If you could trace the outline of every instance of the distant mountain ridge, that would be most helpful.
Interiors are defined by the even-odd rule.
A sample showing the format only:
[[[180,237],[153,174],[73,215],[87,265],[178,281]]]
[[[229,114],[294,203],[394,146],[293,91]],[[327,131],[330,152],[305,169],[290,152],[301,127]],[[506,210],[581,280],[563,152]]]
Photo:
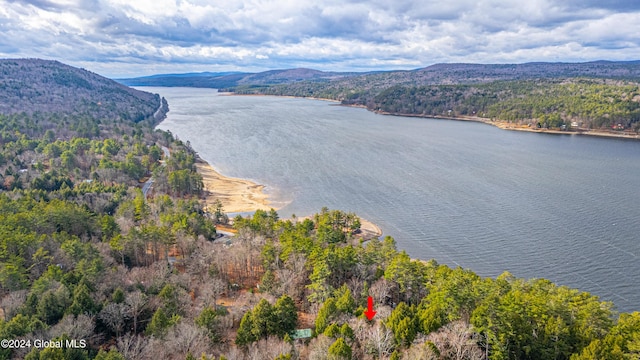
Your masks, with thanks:
[[[73,67],[56,61],[36,59],[0,59],[0,114],[32,113],[46,113],[66,115],[87,115],[92,118],[114,119],[118,118],[137,122],[154,115],[162,102],[158,95],[134,89],[86,70]]]
[[[462,85],[488,83],[498,81],[569,78],[583,77],[634,80],[640,80],[640,61],[620,62],[596,61],[598,62],[574,63],[551,63],[537,62],[517,64],[467,64],[463,63],[445,64],[436,64],[426,67],[413,70],[369,73],[332,80],[317,88],[346,90],[344,95],[348,97],[348,92],[354,89],[361,91],[378,91],[395,86]]]
[[[234,79],[241,78],[248,73],[240,72],[203,72],[195,73],[190,73],[162,74],[133,78],[114,79],[118,82],[127,86],[151,86],[174,87],[211,87],[211,84],[218,84],[226,86],[232,86],[236,83]]]
[[[121,79],[116,79],[116,81],[129,86],[143,86],[192,87],[215,88],[227,88],[245,85],[270,85],[291,83],[303,81],[327,81],[347,77],[355,76],[370,73],[344,72],[326,72],[312,69],[302,68],[272,70],[256,73],[233,72],[229,73],[212,73],[208,72],[198,73],[174,74],[161,74],[135,78]]]
[[[126,79],[116,79],[121,83],[131,86],[177,86],[228,89],[233,90],[237,87],[249,87],[307,82],[324,83],[331,87],[384,88],[397,85],[437,85],[472,84],[503,80],[523,80],[539,78],[584,77],[612,78],[640,80],[640,61],[600,61],[577,63],[558,63],[536,62],[513,64],[442,63],[412,70],[361,72],[328,72],[303,68],[272,70],[256,73],[202,73],[154,75],[145,77]]]
[[[135,78],[138,79],[148,79],[161,78],[168,77],[166,78],[179,77],[177,78],[186,77],[217,77],[231,75],[240,74],[244,73],[242,72],[227,71],[229,72],[202,72],[180,73],[158,74]],[[128,80],[126,79],[115,79],[118,80]]]
[[[274,84],[294,82],[316,80],[329,80],[360,75],[360,73],[352,72],[326,72],[312,69],[302,68],[293,68],[295,69],[275,70],[267,71],[255,74],[249,75],[239,81],[239,85],[253,85]]]

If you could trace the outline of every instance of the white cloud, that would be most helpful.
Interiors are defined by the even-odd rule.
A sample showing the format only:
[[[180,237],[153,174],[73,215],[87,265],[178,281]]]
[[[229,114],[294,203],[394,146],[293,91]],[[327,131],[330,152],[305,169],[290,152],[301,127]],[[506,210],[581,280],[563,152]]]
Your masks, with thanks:
[[[106,0],[103,7],[114,9],[118,9],[130,18],[138,20],[146,24],[155,24],[164,17],[170,17],[176,14],[178,10],[178,6],[174,0]]]
[[[215,2],[201,0],[46,0],[18,1],[0,0],[0,55],[11,57],[45,57],[104,70],[106,75],[134,75],[172,68],[210,70],[305,66],[329,70],[413,68],[439,62],[486,62],[567,61],[606,59],[637,59],[640,49],[640,6],[628,1],[615,1],[604,4],[594,0],[584,1],[534,0],[523,2],[500,0],[461,0],[439,1],[395,0],[355,0],[311,2],[296,2],[284,0],[259,0]],[[147,66],[128,66],[130,62]]]

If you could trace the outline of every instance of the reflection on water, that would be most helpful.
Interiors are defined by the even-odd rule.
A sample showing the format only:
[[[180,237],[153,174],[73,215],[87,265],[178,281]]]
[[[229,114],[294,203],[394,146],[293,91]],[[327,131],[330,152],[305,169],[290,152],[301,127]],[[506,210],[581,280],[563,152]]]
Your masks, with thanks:
[[[623,311],[640,310],[640,248],[639,233],[640,199],[637,186],[640,175],[640,142],[572,136],[560,136],[504,131],[484,124],[376,115],[365,110],[344,107],[321,101],[268,97],[219,96],[209,89],[147,88],[166,97],[170,106],[169,118],[159,126],[190,142],[202,157],[225,175],[250,179],[265,185],[274,200],[286,205],[280,211],[281,217],[309,215],[324,206],[352,211],[376,223],[413,256],[471,269],[485,276],[496,276],[507,270],[520,277],[544,277],[558,283],[589,291],[615,303]]]

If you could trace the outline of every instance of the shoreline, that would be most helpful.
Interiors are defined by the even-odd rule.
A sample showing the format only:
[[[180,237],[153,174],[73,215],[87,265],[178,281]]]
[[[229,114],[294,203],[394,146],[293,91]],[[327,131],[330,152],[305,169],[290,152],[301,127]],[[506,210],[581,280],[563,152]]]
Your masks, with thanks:
[[[380,237],[384,234],[383,233],[379,226],[376,224],[363,218],[359,217],[360,218],[362,235],[364,239],[370,239],[376,237]]]
[[[601,130],[582,129],[576,130],[566,130],[544,129],[540,129],[499,120],[491,120],[487,118],[483,118],[470,116],[444,116],[426,115],[414,114],[394,113],[382,111],[376,111],[368,110],[377,114],[384,115],[408,117],[429,118],[434,119],[460,121],[465,121],[481,123],[493,126],[503,130],[514,131],[521,131],[535,133],[562,135],[580,135],[598,137],[620,139],[640,140],[640,134],[630,134],[622,132],[618,133]],[[351,107],[366,108],[363,106],[354,106],[346,104],[344,106]]]
[[[424,118],[445,120],[464,121],[476,122],[494,126],[503,130],[560,135],[581,135],[605,138],[620,139],[640,140],[640,134],[630,134],[622,132],[618,133],[601,130],[581,129],[577,131],[571,130],[538,129],[499,120],[492,120],[475,116],[442,116],[417,114],[395,113],[383,111],[370,110],[365,105],[355,104],[344,104],[338,100],[325,98],[282,95],[256,94],[238,94],[231,92],[224,92],[222,96],[269,96],[291,98],[305,99],[325,101],[339,104],[341,106],[365,109],[376,114],[383,115]]]
[[[264,192],[265,186],[253,182],[249,180],[224,176],[215,170],[209,163],[198,157],[196,164],[197,172],[202,176],[204,188],[204,202],[206,207],[214,208],[218,199],[221,202],[225,213],[243,212],[253,212],[257,210],[264,210],[269,211],[272,207],[268,195]]]
[[[365,219],[358,216],[361,224],[360,233],[356,235],[356,238],[360,238],[366,241],[371,240],[372,238],[379,237],[383,236],[383,232],[378,225],[370,221]],[[313,220],[313,215],[308,215],[306,216],[297,217],[296,221],[303,221],[306,219]]]
[[[282,98],[303,99],[316,100],[330,102],[338,104],[343,105],[341,101],[332,99],[315,97],[291,96],[293,95],[282,95],[260,94],[239,94],[232,92],[218,92],[219,96],[241,96],[254,97],[252,96],[259,97],[278,97]]]
[[[211,211],[216,205],[217,200],[221,201],[224,213],[241,213],[254,212],[257,210],[263,210],[268,211],[272,209],[279,210],[279,208],[273,207],[268,195],[264,192],[265,186],[246,179],[234,178],[228,177],[221,174],[217,171],[207,162],[198,156],[196,163],[197,172],[202,176],[204,187],[204,204]],[[360,217],[362,236],[369,239],[375,237],[380,237],[383,233],[379,226],[372,222]],[[310,218],[312,215],[299,218],[299,219]]]

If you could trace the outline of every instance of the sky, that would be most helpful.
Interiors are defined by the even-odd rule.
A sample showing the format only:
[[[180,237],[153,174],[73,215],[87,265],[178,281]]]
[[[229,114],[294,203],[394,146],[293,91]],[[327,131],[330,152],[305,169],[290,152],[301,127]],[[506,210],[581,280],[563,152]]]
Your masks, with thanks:
[[[200,0],[0,0],[0,58],[23,57],[53,59],[114,78],[156,74],[209,71],[257,71],[301,67],[335,71],[364,71],[420,68],[437,63],[519,63],[536,61],[573,62],[600,60],[640,60],[640,0],[451,0],[321,0],[317,1],[289,0],[204,1]]]

